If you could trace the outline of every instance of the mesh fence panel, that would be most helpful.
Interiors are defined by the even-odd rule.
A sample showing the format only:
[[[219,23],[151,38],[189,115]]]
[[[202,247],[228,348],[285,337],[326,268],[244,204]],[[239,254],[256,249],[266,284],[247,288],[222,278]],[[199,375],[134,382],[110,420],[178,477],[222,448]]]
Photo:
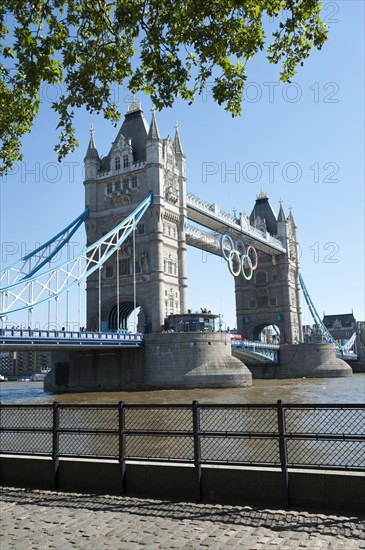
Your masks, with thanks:
[[[277,418],[277,413],[275,408],[269,409],[263,409],[244,407],[241,408],[237,407],[231,408],[227,407],[211,408],[206,408],[202,407],[200,410],[200,427],[201,431],[243,432],[277,433],[278,429]]]
[[[68,406],[65,408],[60,407],[60,429],[97,430],[118,430],[118,410],[117,406],[112,408],[107,408],[100,406],[80,408],[80,406],[70,407]]]
[[[0,408],[0,427],[5,429],[10,428],[22,429],[26,428],[31,429],[52,429],[53,421],[53,411],[52,406],[48,407],[36,407],[8,406]]]
[[[359,435],[365,435],[365,409],[357,409],[343,408],[339,409],[323,408],[297,408],[291,407],[285,410],[286,432],[294,434],[336,434]]]
[[[325,440],[300,440],[294,439],[287,442],[288,462],[288,467],[303,466],[332,467],[351,468],[365,468],[365,441]]]
[[[307,467],[351,469],[365,468],[365,442],[358,438],[365,436],[365,409],[348,406],[326,407],[290,405],[284,408],[287,437],[288,465],[292,467]],[[243,406],[203,406],[198,407],[200,418],[200,442],[202,462],[280,465],[279,450],[277,408],[273,406],[267,407]],[[194,461],[193,416],[192,406],[145,406],[125,405],[125,457],[131,459],[189,461]],[[119,429],[118,406],[63,406],[58,407],[59,417],[59,451],[61,456],[84,456],[98,458],[117,458],[119,454]],[[53,406],[36,406],[0,405],[0,453],[52,455]],[[313,438],[300,439],[301,435],[313,436]],[[266,433],[271,437],[259,437]],[[358,440],[350,441],[351,435]],[[342,437],[335,440],[334,435]],[[39,430],[51,430],[46,433]]]
[[[278,440],[269,438],[254,438],[232,437],[214,437],[206,436],[201,438],[201,456],[202,462],[219,462],[249,464],[260,464],[275,465],[280,463]]]
[[[182,408],[178,407],[176,408],[170,407],[166,408],[162,407],[155,408],[141,407],[136,408],[127,406],[125,412],[125,426],[126,430],[153,431],[192,431],[192,412],[191,407]]]
[[[126,437],[125,454],[127,458],[161,459],[170,460],[192,461],[194,458],[194,453],[193,438],[188,436],[175,436],[127,435]]]
[[[84,456],[109,458],[117,458],[119,454],[119,438],[117,434],[87,433],[61,433],[59,436],[59,452],[60,456]]]
[[[0,447],[1,453],[24,454],[37,454],[44,455],[42,454],[52,455],[52,433],[42,432],[0,432]]]

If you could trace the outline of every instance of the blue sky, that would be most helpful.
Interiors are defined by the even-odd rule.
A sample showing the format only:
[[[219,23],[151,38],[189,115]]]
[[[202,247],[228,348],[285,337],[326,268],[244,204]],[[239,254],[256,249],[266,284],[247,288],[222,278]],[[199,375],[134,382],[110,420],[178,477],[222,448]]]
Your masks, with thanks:
[[[287,215],[291,206],[297,229],[301,252],[301,272],[314,302],[320,314],[346,313],[353,310],[357,320],[364,320],[364,46],[364,4],[360,1],[324,2],[324,16],[330,28],[329,39],[321,52],[315,51],[300,69],[291,86],[278,82],[279,68],[268,64],[261,54],[249,64],[242,116],[234,119],[213,101],[208,87],[191,107],[178,100],[174,107],[156,114],[161,136],[173,135],[175,120],[179,121],[181,138],[187,159],[187,190],[209,202],[215,202],[227,211],[246,211],[249,215],[261,188],[267,193],[274,210],[278,211],[280,197]],[[92,116],[82,109],[76,116],[76,126],[80,147],[58,167],[53,147],[56,139],[56,119],[50,108],[50,101],[58,89],[48,87],[41,90],[44,103],[31,133],[24,138],[24,160],[1,183],[1,265],[10,264],[23,252],[48,239],[78,215],[85,208],[82,170],[91,124],[95,126],[95,140],[100,154],[107,154],[118,130],[100,116]],[[227,267],[220,259],[189,248],[188,257],[189,307],[194,310],[204,306],[221,315],[226,326],[235,327],[234,284]],[[123,113],[131,99],[125,89],[115,89],[116,98]],[[146,119],[150,121],[151,100],[140,95]],[[84,244],[84,232],[73,239],[76,249]],[[306,311],[302,321],[311,322]],[[24,314],[17,317],[18,323]]]

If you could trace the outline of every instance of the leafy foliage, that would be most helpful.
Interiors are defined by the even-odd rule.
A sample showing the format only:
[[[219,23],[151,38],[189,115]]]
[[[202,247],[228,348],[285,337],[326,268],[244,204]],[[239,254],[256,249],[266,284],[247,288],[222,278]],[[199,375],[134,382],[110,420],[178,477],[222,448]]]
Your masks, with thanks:
[[[59,142],[55,148],[60,160],[77,145],[73,123],[75,109],[84,106],[92,112],[102,112],[106,118],[116,122],[120,115],[113,99],[112,86],[126,83],[132,93],[142,91],[150,95],[157,108],[171,106],[178,95],[191,103],[203,90],[209,78],[213,80],[212,92],[214,99],[234,116],[240,114],[247,62],[259,51],[266,49],[269,62],[282,64],[281,79],[287,83],[294,75],[298,64],[302,65],[313,47],[320,49],[327,38],[327,29],[320,17],[320,0],[210,0],[206,2],[171,0],[32,0],[1,0],[0,12],[0,173],[9,170],[14,162],[21,158],[21,137],[30,130],[39,108],[41,85],[54,84],[61,86],[63,93],[53,101],[52,106],[59,117]],[[270,45],[266,43],[265,28],[269,27],[269,17],[276,23]]]

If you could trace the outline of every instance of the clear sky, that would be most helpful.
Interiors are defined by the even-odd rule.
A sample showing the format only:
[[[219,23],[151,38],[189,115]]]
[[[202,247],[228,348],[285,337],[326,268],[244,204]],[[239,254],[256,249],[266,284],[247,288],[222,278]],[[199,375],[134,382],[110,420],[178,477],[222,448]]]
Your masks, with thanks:
[[[175,120],[179,121],[181,138],[187,159],[187,186],[189,191],[211,203],[216,202],[226,211],[250,212],[261,188],[267,193],[274,210],[278,211],[280,198],[287,215],[291,206],[297,229],[301,252],[301,272],[319,313],[331,314],[353,312],[357,320],[364,320],[364,40],[364,2],[356,0],[342,0],[324,3],[324,16],[330,28],[329,39],[321,52],[315,51],[300,70],[290,86],[278,81],[279,68],[267,63],[263,54],[249,64],[242,116],[234,119],[213,101],[208,87],[191,107],[178,100],[174,107],[156,114],[161,136],[173,135]],[[107,154],[118,130],[100,116],[91,115],[82,109],[76,116],[76,126],[80,147],[59,166],[53,148],[56,138],[56,119],[50,108],[50,101],[58,91],[54,86],[42,89],[44,103],[31,133],[24,138],[24,160],[1,183],[1,267],[13,263],[20,254],[51,237],[84,209],[83,162],[89,138],[89,126],[93,124],[99,154]],[[194,310],[204,307],[222,315],[226,326],[235,327],[234,284],[226,266],[219,258],[188,248],[189,307]],[[115,89],[116,98],[123,113],[131,99],[126,90]],[[146,119],[151,122],[151,100],[139,95]],[[84,231],[73,239],[75,249],[84,245]],[[23,314],[16,318],[16,322],[23,321]],[[303,322],[311,322],[305,313]]]

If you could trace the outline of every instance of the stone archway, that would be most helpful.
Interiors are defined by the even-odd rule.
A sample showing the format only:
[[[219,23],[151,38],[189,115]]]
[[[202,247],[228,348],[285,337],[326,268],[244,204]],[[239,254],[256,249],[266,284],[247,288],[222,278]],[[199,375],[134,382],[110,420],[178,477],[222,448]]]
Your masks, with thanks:
[[[285,337],[283,333],[281,328],[276,324],[270,324],[270,322],[266,322],[268,323],[263,323],[255,326],[253,330],[253,341],[263,341],[266,343],[272,343],[277,344],[285,342]]]
[[[115,303],[105,308],[105,317],[108,331],[127,330],[131,332],[139,332],[144,333],[149,332],[148,317],[146,310],[141,301],[137,299],[136,303],[132,302],[129,297],[121,298],[118,305]],[[119,328],[118,325],[118,312],[117,307],[119,307]],[[135,315],[132,314],[135,310]]]

